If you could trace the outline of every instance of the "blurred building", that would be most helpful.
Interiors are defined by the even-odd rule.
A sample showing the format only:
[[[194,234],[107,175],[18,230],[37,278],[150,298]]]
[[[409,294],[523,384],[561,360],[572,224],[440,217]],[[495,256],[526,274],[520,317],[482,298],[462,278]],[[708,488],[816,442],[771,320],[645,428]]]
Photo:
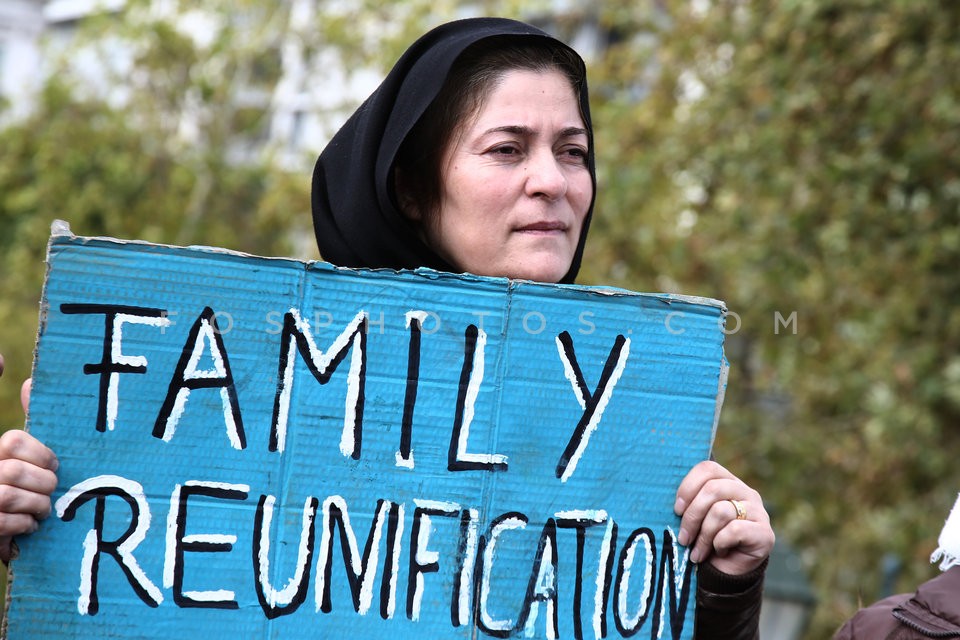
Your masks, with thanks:
[[[0,4],[0,122],[25,115],[30,109],[33,95],[39,85],[41,74],[41,56],[39,43],[45,24],[43,9],[44,2],[40,0],[6,0]]]
[[[108,76],[123,78],[131,65],[131,52],[123,42],[110,42],[111,15],[120,20],[119,10],[124,8],[128,0],[1,0],[0,5],[0,125],[28,115],[55,56],[70,50],[71,73],[82,80],[84,88],[120,107],[127,92],[123,82],[109,82]],[[260,110],[267,114],[261,127],[247,138],[236,137],[231,153],[240,160],[269,146],[280,160],[301,167],[303,154],[318,152],[354,106],[374,89],[382,77],[382,70],[346,68],[336,48],[313,48],[294,36],[270,43],[262,49],[263,64],[270,72],[279,68],[279,76],[258,86],[256,78],[234,96],[239,109]],[[555,0],[556,11],[527,16],[528,20],[568,41],[588,58],[607,46],[613,34],[599,29],[592,8],[575,8],[567,0]],[[150,0],[147,4],[153,13],[176,12],[178,29],[201,40],[212,31],[210,13],[205,14],[202,2],[185,12],[165,0]],[[316,31],[318,3],[311,0],[282,0],[289,6],[289,34]],[[80,25],[99,17],[97,42],[99,51],[87,53],[70,48]],[[324,12],[356,13],[351,0],[336,3],[322,4]],[[476,14],[480,9],[468,1],[459,4],[458,18]],[[187,118],[181,123],[182,135],[189,137],[196,126]],[[244,16],[238,13],[230,18],[242,23]]]
[[[110,43],[110,17],[125,6],[127,0],[1,0],[0,5],[0,126],[28,115],[54,57],[71,47],[79,26],[95,17],[101,19],[102,38],[98,36],[99,51],[71,50],[71,71],[86,89],[119,107],[124,103],[126,89],[123,83],[109,82],[110,75],[123,77],[124,70],[131,66],[131,51],[120,42]],[[279,80],[258,86],[256,79],[233,96],[239,108],[260,109],[267,113],[264,126],[248,139],[237,139],[235,153],[241,157],[272,145],[281,158],[319,149],[339,125],[344,115],[375,87],[381,74],[373,70],[354,70],[347,74],[336,57],[320,51],[310,65],[295,39],[264,50],[263,58],[266,63],[280,66]],[[178,18],[178,27],[186,33],[202,38],[208,23],[199,3],[197,9]],[[289,0],[290,21],[306,26],[313,20],[316,3],[303,0]],[[151,2],[151,11],[176,11],[161,0]],[[185,136],[189,136],[193,124],[187,119],[180,125]]]

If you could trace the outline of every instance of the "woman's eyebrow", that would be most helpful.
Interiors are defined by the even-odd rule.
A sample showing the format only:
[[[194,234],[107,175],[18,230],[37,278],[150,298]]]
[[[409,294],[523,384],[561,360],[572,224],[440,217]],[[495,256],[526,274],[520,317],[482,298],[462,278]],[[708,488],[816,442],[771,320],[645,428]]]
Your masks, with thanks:
[[[537,133],[533,128],[523,125],[504,125],[502,126],[494,127],[484,131],[483,135],[487,135],[497,133],[507,133],[528,136]],[[587,129],[580,127],[568,127],[563,129],[559,133],[559,137],[572,137],[580,135],[587,136],[588,132]]]
[[[561,137],[572,137],[581,135],[588,136],[588,132],[586,128],[580,127],[570,127],[562,130],[561,133]]]

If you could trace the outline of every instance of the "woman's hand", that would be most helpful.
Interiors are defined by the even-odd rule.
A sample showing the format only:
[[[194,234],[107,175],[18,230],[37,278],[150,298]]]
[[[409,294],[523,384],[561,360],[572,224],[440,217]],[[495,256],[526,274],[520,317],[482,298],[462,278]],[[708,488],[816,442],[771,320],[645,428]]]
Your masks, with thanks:
[[[5,563],[10,560],[13,552],[13,536],[36,531],[39,521],[49,516],[51,509],[51,495],[57,484],[56,471],[59,463],[53,452],[34,437],[22,430],[10,429],[0,437],[0,559]],[[21,388],[21,401],[26,414],[31,384],[28,379]],[[2,356],[0,356],[0,374],[2,374]]]
[[[677,493],[675,512],[682,517],[678,542],[690,548],[690,559],[695,562],[708,562],[719,571],[731,575],[743,575],[759,567],[769,555],[775,542],[775,536],[759,493],[748,486],[724,467],[712,461],[705,461],[696,465],[682,481]]]

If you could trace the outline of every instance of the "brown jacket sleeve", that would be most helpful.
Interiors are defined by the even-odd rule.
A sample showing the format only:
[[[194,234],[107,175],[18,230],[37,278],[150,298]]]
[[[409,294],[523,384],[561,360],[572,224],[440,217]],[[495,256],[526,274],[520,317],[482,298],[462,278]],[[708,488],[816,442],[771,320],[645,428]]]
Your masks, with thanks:
[[[715,569],[708,563],[698,566],[697,603],[694,638],[716,640],[757,640],[759,636],[759,623],[763,586],[763,580],[767,561],[750,573],[740,576],[734,576],[723,573]]]

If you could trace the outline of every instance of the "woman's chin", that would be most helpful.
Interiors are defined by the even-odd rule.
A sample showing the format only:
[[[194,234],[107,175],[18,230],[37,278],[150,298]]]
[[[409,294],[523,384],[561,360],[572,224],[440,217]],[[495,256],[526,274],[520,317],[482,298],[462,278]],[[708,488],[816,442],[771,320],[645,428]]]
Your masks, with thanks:
[[[529,260],[504,267],[498,275],[513,279],[519,279],[547,283],[557,283],[569,272],[571,260],[549,257],[541,260]]]

